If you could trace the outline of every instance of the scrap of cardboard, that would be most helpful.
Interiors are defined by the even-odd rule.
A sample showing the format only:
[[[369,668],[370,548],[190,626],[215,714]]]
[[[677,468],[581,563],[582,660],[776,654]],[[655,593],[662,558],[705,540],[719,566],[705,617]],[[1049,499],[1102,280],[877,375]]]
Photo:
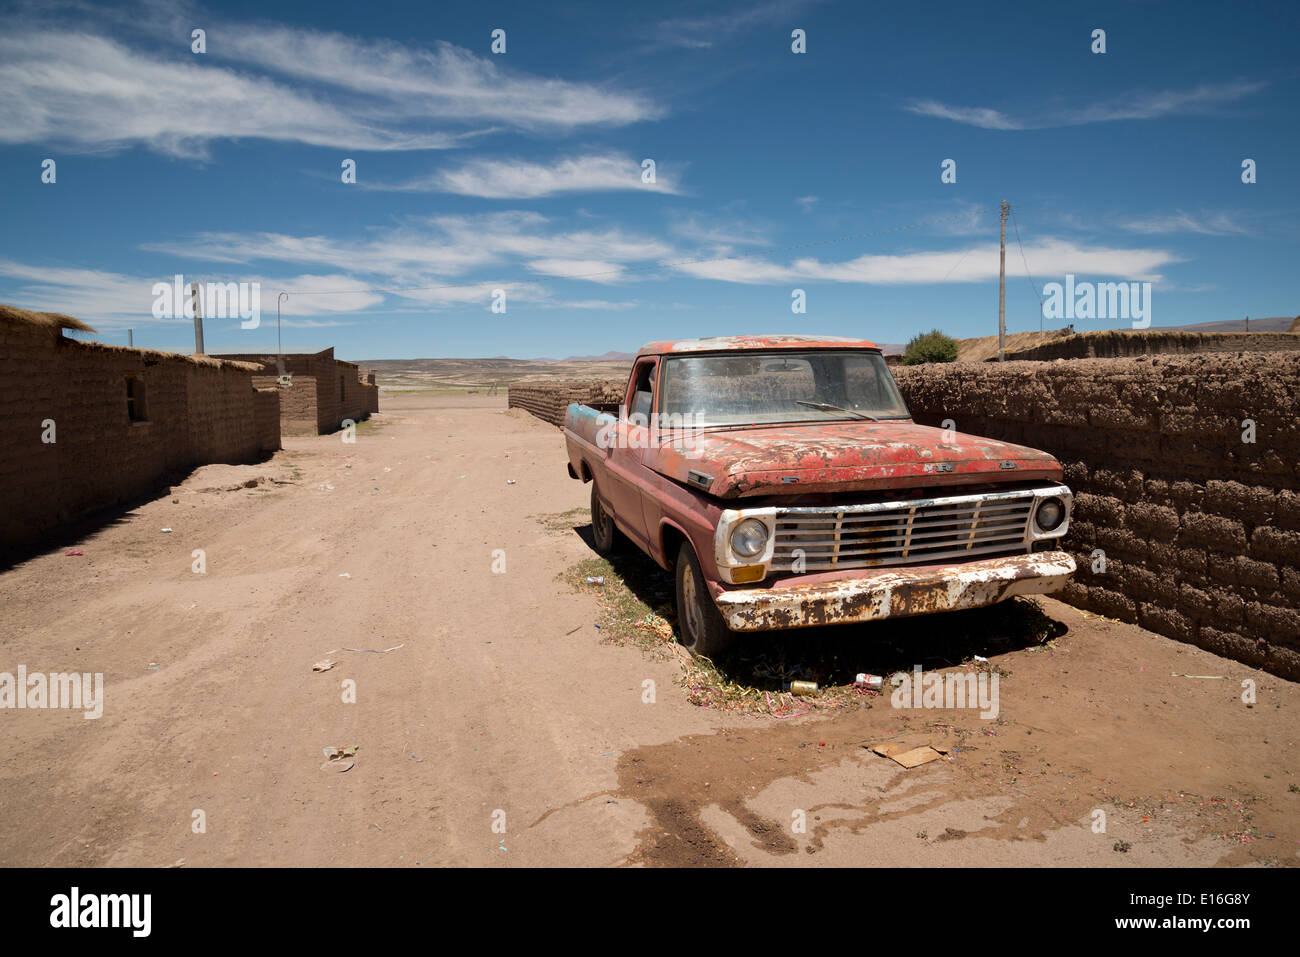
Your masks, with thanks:
[[[884,742],[884,743],[870,747],[870,750],[883,757],[892,757],[896,754],[909,750],[909,746],[898,742]]]
[[[883,757],[889,758],[904,767],[909,769],[937,759],[943,756],[944,752],[927,745],[912,748],[899,742],[885,742],[871,747],[871,751]]]
[[[927,745],[903,753],[891,756],[893,760],[906,768],[912,768],[940,758],[942,754]]]

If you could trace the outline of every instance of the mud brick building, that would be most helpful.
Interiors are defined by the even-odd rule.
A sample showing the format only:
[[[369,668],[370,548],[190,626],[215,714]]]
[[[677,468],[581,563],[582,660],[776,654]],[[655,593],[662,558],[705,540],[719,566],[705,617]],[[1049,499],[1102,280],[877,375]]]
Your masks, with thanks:
[[[223,354],[215,358],[258,364],[259,368],[252,381],[258,388],[277,388],[280,394],[281,431],[286,435],[325,434],[337,430],[345,420],[359,421],[378,411],[378,390],[373,372],[360,370],[355,364],[335,359],[332,347],[318,353],[273,355],[259,354]]]
[[[129,501],[165,483],[169,477],[205,463],[241,463],[256,460],[280,447],[278,391],[254,388],[250,375],[260,368],[244,363],[80,341],[66,337],[63,330],[96,331],[73,317],[0,306],[0,414],[8,426],[8,437],[0,446],[0,545],[24,542],[49,529],[98,508]]]

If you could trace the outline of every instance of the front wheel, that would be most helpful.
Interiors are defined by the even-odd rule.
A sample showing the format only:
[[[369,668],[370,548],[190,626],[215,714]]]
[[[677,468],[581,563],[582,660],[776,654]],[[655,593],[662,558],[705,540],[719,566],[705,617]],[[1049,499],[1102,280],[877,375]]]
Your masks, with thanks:
[[[676,602],[681,643],[693,656],[711,658],[727,648],[735,640],[735,634],[727,626],[711,597],[699,566],[698,560],[690,544],[682,543],[675,566]]]

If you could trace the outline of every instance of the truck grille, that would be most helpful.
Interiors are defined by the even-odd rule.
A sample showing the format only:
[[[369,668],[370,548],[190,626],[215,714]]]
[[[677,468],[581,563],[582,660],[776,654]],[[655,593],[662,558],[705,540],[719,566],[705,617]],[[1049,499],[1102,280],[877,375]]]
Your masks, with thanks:
[[[946,497],[939,499],[834,507],[796,507],[776,508],[773,569],[793,571],[802,551],[802,572],[925,563],[947,559],[1027,551],[1026,534],[1036,496],[1032,490]]]

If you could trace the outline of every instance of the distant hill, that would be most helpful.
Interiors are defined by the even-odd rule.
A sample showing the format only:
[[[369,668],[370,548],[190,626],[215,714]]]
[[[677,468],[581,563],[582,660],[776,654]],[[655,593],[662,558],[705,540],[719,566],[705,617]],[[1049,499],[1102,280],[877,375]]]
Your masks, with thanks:
[[[361,368],[375,370],[379,384],[389,392],[475,389],[521,382],[553,380],[626,379],[631,365],[631,359],[549,359],[541,360],[498,358],[438,358],[361,360],[357,363]]]
[[[955,340],[958,344],[958,362],[983,362],[996,357],[998,348],[998,335]],[[1009,353],[1015,350],[1044,344],[1069,335],[1069,328],[1057,330],[1046,330],[1042,332],[1029,332],[1009,333],[1004,336],[1004,352]]]
[[[1300,317],[1279,317],[1257,318],[1251,317],[1248,324],[1245,319],[1224,320],[1201,323],[1152,327],[1161,329],[1194,332],[1277,332],[1298,331],[1291,328],[1294,323],[1300,321]]]
[[[608,362],[613,361],[630,363],[635,357],[635,353],[614,351],[610,351],[600,355],[588,356],[569,356],[562,360],[537,360],[550,362],[555,361],[564,362],[587,361]]]

